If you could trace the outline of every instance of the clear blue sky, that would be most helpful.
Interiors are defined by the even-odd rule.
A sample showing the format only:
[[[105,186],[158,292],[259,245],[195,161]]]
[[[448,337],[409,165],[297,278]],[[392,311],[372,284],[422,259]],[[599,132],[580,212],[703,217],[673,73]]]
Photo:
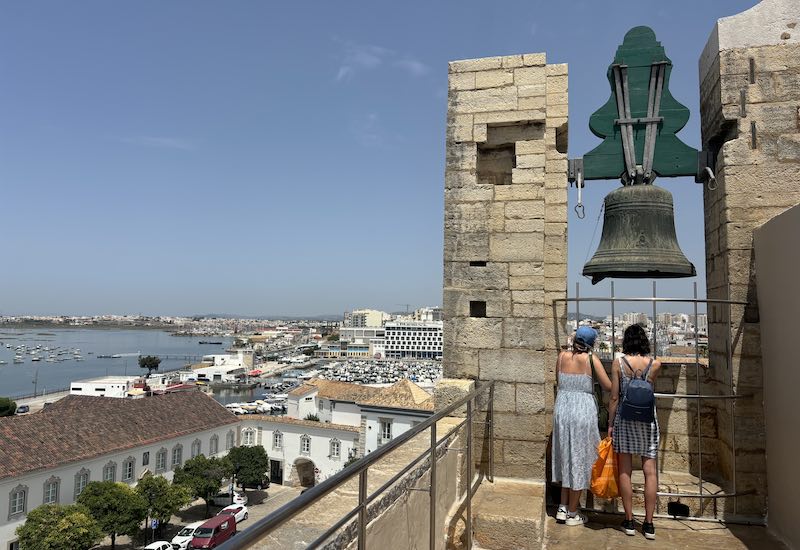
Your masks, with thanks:
[[[564,2],[261,2],[153,1],[5,2],[0,10],[0,170],[3,269],[0,278],[0,313],[80,314],[105,313],[185,314],[217,312],[257,315],[337,313],[356,306],[394,310],[441,303],[444,146],[448,60],[545,51],[549,61],[570,64],[570,156],[581,156],[598,142],[588,131],[588,117],[610,94],[603,74],[626,30],[638,24],[652,25],[674,63],[672,94],[693,111],[681,137],[692,146],[699,146],[697,60],[716,19],[749,8],[755,0]],[[688,180],[665,184],[675,194],[679,240],[704,281],[702,202],[699,186]],[[572,289],[588,252],[601,200],[615,183],[589,183],[586,220],[570,219],[570,283]],[[672,292],[688,294],[691,282],[663,283]],[[631,295],[650,291],[644,284],[619,291]]]

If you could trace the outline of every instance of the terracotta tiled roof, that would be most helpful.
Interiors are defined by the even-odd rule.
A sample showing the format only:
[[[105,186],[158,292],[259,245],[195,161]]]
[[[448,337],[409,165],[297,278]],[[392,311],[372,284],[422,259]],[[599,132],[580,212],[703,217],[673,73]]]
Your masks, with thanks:
[[[362,404],[383,407],[432,411],[434,407],[432,396],[415,384],[407,379],[402,379],[390,387],[382,388],[378,394],[358,403]]]
[[[248,415],[243,419],[246,421],[251,420],[255,420],[278,424],[285,424],[298,425],[321,429],[341,430],[354,432],[358,433],[360,430],[358,426],[354,426],[322,422],[300,419],[295,419],[290,417],[284,416],[256,415]]]
[[[318,397],[341,401],[354,402],[363,405],[369,405],[381,407],[431,411],[434,409],[432,396],[412,382],[406,379],[401,380],[389,387],[379,388],[344,382],[313,378],[294,390],[289,394],[298,397],[307,394],[315,388],[319,390]]]
[[[0,479],[19,475],[175,438],[210,429],[238,423],[238,418],[210,397],[197,390],[133,399],[70,395],[50,405],[39,413],[0,418]]]

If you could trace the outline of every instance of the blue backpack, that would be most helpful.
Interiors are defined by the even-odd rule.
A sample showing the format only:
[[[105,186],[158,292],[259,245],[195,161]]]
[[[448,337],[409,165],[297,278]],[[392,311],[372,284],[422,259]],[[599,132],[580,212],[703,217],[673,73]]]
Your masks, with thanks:
[[[622,419],[649,423],[654,421],[655,396],[652,384],[647,381],[647,375],[652,365],[653,359],[651,358],[649,363],[643,372],[639,370],[634,371],[624,356],[621,359],[635,375],[631,378],[628,377],[624,368],[620,366],[623,377],[629,380],[627,387],[622,400],[620,414]]]

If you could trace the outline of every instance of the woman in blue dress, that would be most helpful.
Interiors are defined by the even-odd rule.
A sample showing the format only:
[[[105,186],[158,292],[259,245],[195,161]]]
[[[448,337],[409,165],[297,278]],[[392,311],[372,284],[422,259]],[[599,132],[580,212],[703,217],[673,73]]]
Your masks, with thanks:
[[[597,334],[595,330],[586,326],[580,326],[576,333],[571,351],[564,351],[559,354],[557,365],[558,387],[554,410],[551,459],[552,469],[552,481],[561,484],[561,499],[556,515],[556,521],[572,526],[582,525],[587,522],[587,517],[577,510],[582,491],[590,487],[592,467],[597,458],[597,447],[600,440],[598,425],[598,407],[593,390],[593,369],[602,388],[608,392],[611,388],[611,382],[602,365],[600,359],[591,353]]]

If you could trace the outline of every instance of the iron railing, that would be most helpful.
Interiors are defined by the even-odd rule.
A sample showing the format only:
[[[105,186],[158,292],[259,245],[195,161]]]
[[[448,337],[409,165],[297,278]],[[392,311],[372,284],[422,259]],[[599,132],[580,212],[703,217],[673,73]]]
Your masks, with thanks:
[[[737,497],[754,493],[754,490],[737,491],[736,466],[736,443],[735,408],[737,399],[752,397],[748,394],[737,394],[734,390],[733,368],[731,335],[732,331],[731,305],[749,305],[748,302],[724,299],[698,298],[697,283],[693,283],[693,298],[673,298],[657,297],[656,280],[652,284],[652,297],[619,297],[615,295],[613,280],[610,286],[610,297],[580,297],[580,284],[576,282],[576,293],[574,298],[556,299],[553,303],[559,302],[576,303],[576,322],[580,324],[580,303],[585,302],[601,302],[610,303],[611,311],[611,357],[615,357],[616,328],[615,304],[619,302],[643,303],[652,303],[653,319],[653,356],[657,355],[657,304],[662,303],[693,303],[694,323],[695,376],[695,394],[655,393],[657,399],[681,399],[696,400],[697,436],[697,451],[698,493],[678,492],[657,492],[658,496],[681,498],[699,498],[699,510],[703,511],[703,499],[714,499],[716,516],[716,499],[732,497],[734,506],[734,515],[737,511]],[[703,400],[723,400],[730,409],[730,424],[732,477],[731,482],[732,490],[713,493],[704,493],[702,461],[703,438],[701,412]],[[726,345],[726,355],[729,377],[727,383],[730,393],[722,394],[702,394],[701,389],[700,369],[706,367],[700,363],[698,340],[698,306],[700,303],[728,305]]]
[[[460,428],[465,428],[466,446],[461,450],[465,450],[467,488],[465,500],[465,526],[466,548],[472,549],[472,533],[471,520],[474,468],[472,453],[472,424],[486,424],[485,436],[488,440],[488,464],[482,459],[479,474],[486,473],[489,480],[494,481],[493,411],[494,382],[490,381],[481,384],[468,394],[344,469],[330,478],[303,493],[220,546],[217,550],[238,550],[252,547],[260,542],[267,536],[354,477],[358,476],[358,504],[329,527],[305,548],[311,549],[320,548],[340,530],[344,528],[352,521],[357,521],[357,550],[367,550],[368,506],[425,458],[429,459],[429,488],[419,489],[429,493],[429,549],[435,550],[438,532],[436,511],[437,493],[436,481],[437,467],[437,452]],[[369,468],[386,456],[430,428],[430,443],[428,449],[412,460],[390,479],[369,495],[367,485]],[[463,420],[451,428],[440,438],[437,433],[437,422],[451,415],[463,406],[467,410]],[[476,410],[487,412],[485,421],[472,421]],[[488,392],[488,398],[484,405],[477,399]],[[489,470],[483,471],[485,465]]]

